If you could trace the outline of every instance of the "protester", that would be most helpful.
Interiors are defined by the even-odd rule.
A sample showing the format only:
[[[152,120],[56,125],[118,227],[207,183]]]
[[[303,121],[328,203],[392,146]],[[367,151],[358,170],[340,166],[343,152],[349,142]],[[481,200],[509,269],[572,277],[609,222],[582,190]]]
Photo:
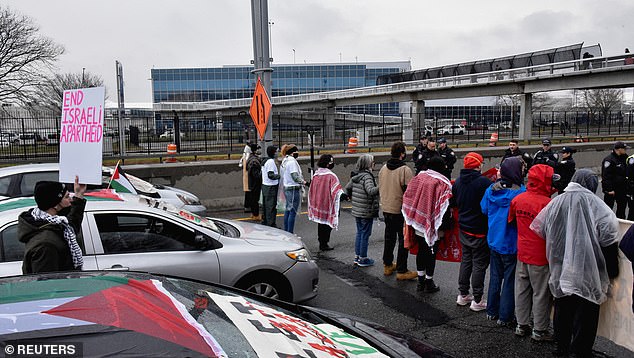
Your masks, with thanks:
[[[517,227],[507,222],[511,201],[518,195],[526,191],[523,182],[524,163],[520,157],[512,157],[506,159],[501,163],[500,178],[487,189],[481,203],[482,212],[488,216],[488,228],[487,239],[490,250],[490,277],[487,307],[487,319],[497,320],[497,324],[501,326],[514,327],[514,283],[517,255]]]
[[[293,144],[288,144],[285,148],[283,161],[282,162],[280,168],[283,185],[285,201],[284,226],[284,230],[291,233],[294,233],[294,228],[296,216],[301,206],[301,194],[303,186],[306,183],[302,175],[301,169],[297,161],[299,154],[297,146]]]
[[[278,169],[275,163],[277,148],[275,145],[271,145],[266,148],[267,156],[262,169],[262,190],[263,212],[262,224],[267,226],[276,227],[277,199],[280,175],[278,173]]]
[[[451,196],[451,185],[449,181],[442,173],[445,168],[444,161],[437,155],[431,158],[427,164],[428,169],[417,174],[409,183],[403,197],[402,211],[406,223],[413,227],[418,247],[418,252],[416,256],[416,262],[418,278],[417,290],[429,293],[437,292],[440,288],[436,285],[433,279],[439,242],[439,230],[443,222],[443,218],[448,209]],[[449,222],[450,217],[444,219]]]
[[[558,160],[558,154],[553,152],[551,147],[552,143],[551,143],[550,139],[544,139],[542,142],[542,149],[536,152],[532,161],[532,165],[541,164],[545,164],[555,168],[557,164]]]
[[[250,156],[252,152],[250,145],[250,143],[247,143],[244,148],[242,157],[239,162],[239,165],[242,169],[242,179],[244,195],[244,212],[247,213],[251,212],[250,201],[250,193],[248,181],[247,161]]]
[[[391,157],[379,172],[379,182],[380,204],[383,211],[385,224],[383,257],[384,271],[384,276],[391,276],[396,269],[396,280],[405,280],[416,279],[418,273],[408,270],[407,263],[409,252],[404,246],[404,240],[403,231],[404,219],[402,213],[403,194],[409,182],[413,176],[413,172],[405,163],[406,150],[405,143],[398,141],[393,143],[391,150]],[[396,264],[393,262],[394,258],[394,248],[396,245],[398,239]]]
[[[423,170],[427,170],[429,160],[433,157],[440,157],[440,156],[436,149],[436,142],[434,138],[428,138],[426,146],[420,154],[418,155],[419,159],[415,162],[416,174]]]
[[[517,264],[515,278],[515,315],[518,322],[514,333],[519,336],[524,336],[530,333],[530,325],[531,315],[533,319],[533,327],[530,339],[537,341],[552,341],[552,335],[549,330],[552,304],[552,297],[548,287],[549,273],[548,261],[546,255],[546,242],[529,228],[533,220],[550,201],[550,197],[555,191],[553,185],[560,175],[554,174],[553,168],[544,164],[536,164],[528,172],[528,178],[526,192],[518,195],[511,202],[508,219],[509,223],[516,222],[518,235],[517,242]]]
[[[248,185],[249,187],[249,206],[252,214],[250,219],[256,221],[262,221],[262,218],[259,212],[259,202],[262,185],[262,171],[260,155],[260,145],[253,143],[255,144],[250,144],[251,153],[247,160]]]
[[[618,220],[610,208],[595,195],[598,185],[598,177],[589,169],[579,169],[575,174],[563,194],[556,197],[544,208],[534,220],[530,228],[546,240],[546,251],[550,272],[549,286],[554,298],[554,330],[557,347],[554,355],[563,356],[572,354],[578,357],[593,357],[592,348],[595,340],[598,324],[600,306],[607,298],[609,279],[618,276]]]
[[[379,190],[372,172],[374,164],[374,157],[369,154],[363,154],[357,159],[356,170],[353,176],[347,184],[345,190],[347,195],[351,198],[352,204],[352,216],[355,217],[357,231],[355,241],[355,255],[354,264],[365,267],[374,265],[374,260],[368,257],[368,253],[369,238],[371,234],[373,221],[378,216],[379,202]]]
[[[447,144],[447,140],[445,138],[441,138],[437,140],[439,145],[438,153],[444,161],[446,168],[442,174],[446,176],[451,181],[451,174],[457,159],[454,152]]]
[[[340,198],[343,193],[341,185],[337,176],[331,171],[334,167],[334,157],[329,154],[323,154],[319,159],[317,164],[318,168],[311,180],[308,197],[308,219],[318,223],[318,232],[319,250],[324,251],[333,250],[333,247],[329,246],[329,242],[332,229],[337,229],[338,225],[340,202]]]
[[[616,201],[616,215],[618,218],[625,219],[625,215],[627,203],[626,178],[626,161],[627,157],[626,150],[627,146],[623,141],[618,141],[614,144],[613,151],[602,161],[602,170],[601,174],[602,180],[602,190],[604,194],[604,202],[612,209]]]
[[[532,158],[530,154],[523,152],[519,147],[517,139],[511,139],[509,142],[509,148],[505,150],[502,160],[502,163],[506,159],[510,157],[518,157],[522,158],[528,167],[530,167],[532,163]]]
[[[486,238],[488,229],[487,216],[482,213],[480,203],[488,187],[492,184],[489,179],[481,175],[483,158],[479,153],[471,152],[463,158],[463,167],[458,178],[452,188],[452,201],[458,208],[458,217],[460,229],[459,235],[462,246],[462,256],[459,274],[459,293],[456,303],[461,306],[470,305],[470,309],[477,312],[486,309],[486,302],[483,298],[484,292],[484,282],[490,258],[489,249]],[[470,286],[472,290],[473,294],[470,294]]]
[[[559,194],[563,193],[563,191],[570,181],[576,169],[575,168],[576,164],[573,158],[573,155],[577,150],[568,146],[565,146],[560,150],[561,154],[561,161],[556,165],[555,169],[555,173],[560,174],[560,179],[554,184],[557,189]]]
[[[37,206],[22,213],[18,219],[18,240],[25,244],[25,250],[22,270],[24,274],[31,274],[48,272],[81,270],[83,263],[82,249],[77,240],[77,235],[80,231],[86,202],[83,196],[86,190],[86,184],[80,184],[76,175],[74,186],[74,197],[71,198],[64,184],[51,181],[40,181],[35,185],[34,198]]]

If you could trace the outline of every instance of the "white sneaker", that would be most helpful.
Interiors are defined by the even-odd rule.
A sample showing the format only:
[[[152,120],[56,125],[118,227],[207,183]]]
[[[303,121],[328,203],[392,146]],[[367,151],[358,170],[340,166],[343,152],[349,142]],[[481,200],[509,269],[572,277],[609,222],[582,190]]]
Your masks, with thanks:
[[[464,306],[469,305],[473,300],[473,296],[470,294],[466,295],[458,295],[456,301],[457,305]]]
[[[487,308],[487,304],[483,297],[479,303],[475,301],[476,300],[471,301],[470,308],[471,311],[477,312],[485,310]]]

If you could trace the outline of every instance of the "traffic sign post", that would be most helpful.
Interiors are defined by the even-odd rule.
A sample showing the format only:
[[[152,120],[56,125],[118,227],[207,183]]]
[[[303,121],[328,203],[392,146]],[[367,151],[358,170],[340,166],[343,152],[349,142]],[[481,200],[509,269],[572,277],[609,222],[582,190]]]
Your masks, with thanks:
[[[269,98],[264,87],[261,82],[259,77],[258,77],[254,94],[250,108],[250,115],[255,125],[261,140],[265,140],[265,134],[272,106]]]

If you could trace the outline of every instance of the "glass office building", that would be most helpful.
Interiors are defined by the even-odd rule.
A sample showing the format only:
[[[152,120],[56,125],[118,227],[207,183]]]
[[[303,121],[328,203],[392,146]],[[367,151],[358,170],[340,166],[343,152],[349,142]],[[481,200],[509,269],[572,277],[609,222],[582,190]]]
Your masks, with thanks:
[[[255,75],[251,72],[254,66],[230,66],[211,68],[151,69],[153,103],[170,102],[199,102],[231,99],[252,98],[255,87]],[[376,85],[377,77],[411,70],[410,61],[396,61],[394,62],[335,63],[323,64],[295,64],[273,65],[272,80],[272,97],[330,91],[363,87]],[[359,113],[399,115],[399,103],[387,103],[348,107],[341,110]]]

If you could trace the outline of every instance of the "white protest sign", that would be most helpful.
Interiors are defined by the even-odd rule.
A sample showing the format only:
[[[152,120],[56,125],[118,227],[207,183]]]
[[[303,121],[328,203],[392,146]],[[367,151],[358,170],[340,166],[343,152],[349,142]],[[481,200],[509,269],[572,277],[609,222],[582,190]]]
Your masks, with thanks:
[[[73,183],[77,174],[80,183],[98,185],[102,183],[102,150],[104,107],[105,87],[100,87],[69,90],[64,91],[62,102],[62,110],[59,141],[60,145],[60,163],[59,182]]]

